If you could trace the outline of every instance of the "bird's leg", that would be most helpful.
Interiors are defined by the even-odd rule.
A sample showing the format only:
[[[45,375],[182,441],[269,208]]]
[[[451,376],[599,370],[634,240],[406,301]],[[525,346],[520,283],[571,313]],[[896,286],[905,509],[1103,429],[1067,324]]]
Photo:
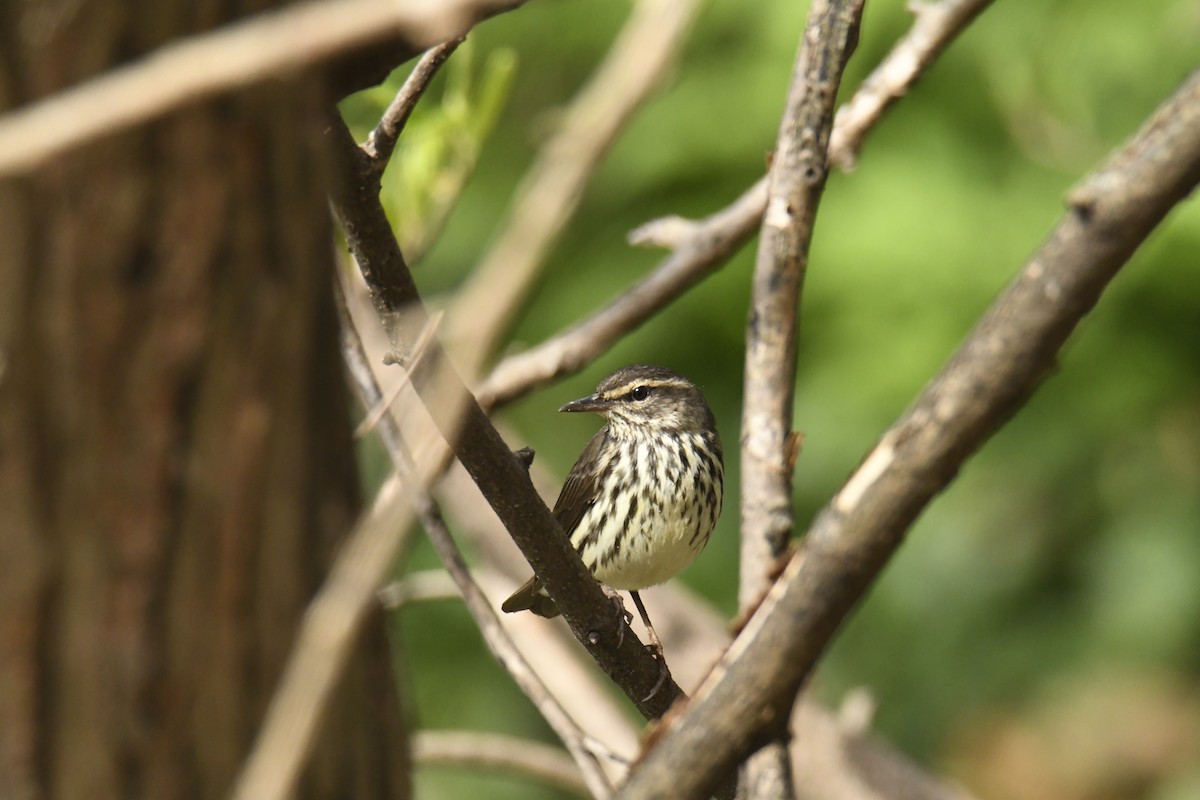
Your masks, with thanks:
[[[639,612],[642,621],[646,628],[651,643],[646,647],[650,649],[655,657],[661,660],[663,655],[663,648],[661,642],[654,629],[649,619],[647,612],[638,592],[632,590],[630,594]]]
[[[626,609],[623,601],[618,592],[605,584],[601,583],[601,587],[604,593],[613,605],[616,613],[621,621],[618,628],[618,639],[617,648],[619,649],[623,643],[625,628],[632,620],[632,614]]]
[[[660,671],[659,678],[650,692],[643,700],[643,703],[653,697],[665,682],[670,673],[665,660],[663,646],[649,619],[647,612],[638,592],[632,590],[630,594],[639,612],[642,621],[646,628],[650,643],[647,648],[658,661],[660,665]]]

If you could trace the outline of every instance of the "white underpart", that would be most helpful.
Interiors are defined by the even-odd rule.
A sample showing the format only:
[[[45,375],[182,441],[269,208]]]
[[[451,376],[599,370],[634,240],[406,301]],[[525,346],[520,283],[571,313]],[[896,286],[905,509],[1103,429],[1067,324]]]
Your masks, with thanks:
[[[633,450],[634,459],[618,458],[620,483],[625,486],[633,480],[629,465],[635,462],[640,473],[638,485],[645,483],[645,472],[653,467],[657,491],[620,492],[615,507],[603,496],[587,510],[575,530],[576,541],[587,537],[589,532],[600,530],[596,540],[585,546],[581,556],[598,580],[616,589],[637,590],[664,582],[689,566],[705,545],[716,523],[722,498],[722,474],[719,464],[716,470],[716,481],[697,456],[691,455],[688,468],[684,469],[677,458],[651,458],[650,449],[642,437],[623,436],[619,424],[612,427],[623,448]],[[703,444],[696,434],[679,434],[678,445],[690,453]],[[699,501],[711,488],[716,498],[715,507],[696,518],[696,509],[714,504]],[[619,537],[620,551],[602,561],[598,556],[612,551]],[[614,508],[605,518],[602,508]]]

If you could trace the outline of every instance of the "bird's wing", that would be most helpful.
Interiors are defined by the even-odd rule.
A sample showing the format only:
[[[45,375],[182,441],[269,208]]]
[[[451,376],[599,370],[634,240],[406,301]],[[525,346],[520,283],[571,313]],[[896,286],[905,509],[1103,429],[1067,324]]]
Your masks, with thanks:
[[[597,499],[599,483],[598,478],[598,464],[599,456],[608,435],[607,426],[596,433],[572,468],[565,480],[553,510],[553,514],[569,538],[585,512]]]
[[[607,434],[606,428],[602,428],[591,440],[567,476],[553,510],[553,514],[570,540],[573,531],[586,511],[596,500],[598,483],[597,476],[597,460]],[[546,593],[539,579],[534,575],[502,604],[502,610],[510,613],[528,609],[539,616],[550,618],[559,613],[555,604]]]

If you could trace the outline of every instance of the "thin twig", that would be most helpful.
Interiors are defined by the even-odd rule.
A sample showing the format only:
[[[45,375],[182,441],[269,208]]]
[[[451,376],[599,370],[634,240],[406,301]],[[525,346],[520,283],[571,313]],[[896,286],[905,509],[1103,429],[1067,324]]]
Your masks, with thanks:
[[[562,116],[561,124],[542,150],[518,188],[508,214],[497,235],[451,309],[447,323],[447,339],[461,367],[473,379],[494,349],[537,279],[548,254],[577,207],[589,179],[631,117],[658,86],[679,49],[698,5],[697,0],[639,0],[607,56]]]
[[[146,121],[183,105],[284,72],[289,72],[390,35],[402,35],[419,50],[464,33],[479,19],[520,5],[522,0],[312,0],[176,41],[128,65],[114,69],[81,84],[0,116],[0,174],[26,171],[63,150]]]
[[[487,769],[520,775],[571,793],[586,797],[592,797],[575,763],[559,749],[539,742],[496,734],[460,731],[420,731],[413,736],[413,760],[420,765],[437,765]]]
[[[452,579],[444,570],[432,569],[409,573],[379,589],[377,596],[383,607],[389,610],[397,610],[411,604],[435,601],[461,601],[461,595]]]
[[[764,176],[726,208],[696,222],[672,216],[647,223],[630,234],[631,243],[665,246],[674,250],[650,274],[593,315],[531,349],[504,358],[478,388],[480,401],[488,409],[510,402],[555,379],[582,369],[623,337],[720,267],[757,231],[767,203],[767,181]],[[972,18],[963,7],[980,5],[983,0],[944,0],[940,5],[950,6],[946,14],[919,12],[913,26],[871,75],[906,76],[910,87]],[[880,120],[889,103],[882,104],[875,113],[837,114],[829,148],[857,146]],[[864,110],[879,102],[880,88],[867,81],[846,106]]]
[[[397,140],[417,104],[442,66],[466,37],[459,37],[432,48],[424,53],[371,133],[363,147],[364,152],[370,157],[372,170],[378,174],[383,174],[394,151]]]
[[[504,630],[491,604],[471,577],[467,566],[444,523],[439,509],[428,495],[414,499],[419,515],[436,552],[461,593],[466,606],[494,658],[509,674],[566,746],[592,795],[603,800],[611,796],[612,788],[594,753],[588,748],[586,735],[549,692]]]
[[[656,746],[647,752],[616,795],[621,798],[696,797],[751,747],[758,731],[773,729],[841,623],[898,548],[908,527],[931,499],[951,482],[968,456],[1017,411],[1052,370],[1061,347],[1116,273],[1169,211],[1200,184],[1200,70],[1163,105],[1135,137],[1069,196],[1070,207],[1050,236],[911,408],[893,425],[810,528],[803,551],[790,562],[742,633]],[[706,759],[694,758],[701,747]]]
[[[862,84],[851,100],[839,109],[829,147],[829,161],[844,171],[853,170],[864,139],[888,107],[905,94],[951,41],[994,0],[941,0],[937,2],[910,0],[909,8],[916,18],[912,28]]]

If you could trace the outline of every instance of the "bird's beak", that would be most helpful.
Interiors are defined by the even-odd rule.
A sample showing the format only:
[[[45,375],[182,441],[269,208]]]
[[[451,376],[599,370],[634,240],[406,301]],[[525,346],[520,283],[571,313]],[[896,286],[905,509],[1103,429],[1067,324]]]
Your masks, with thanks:
[[[573,401],[566,404],[559,409],[560,412],[586,412],[590,411],[594,412],[603,413],[611,407],[611,401],[605,400],[597,394],[593,394]]]

